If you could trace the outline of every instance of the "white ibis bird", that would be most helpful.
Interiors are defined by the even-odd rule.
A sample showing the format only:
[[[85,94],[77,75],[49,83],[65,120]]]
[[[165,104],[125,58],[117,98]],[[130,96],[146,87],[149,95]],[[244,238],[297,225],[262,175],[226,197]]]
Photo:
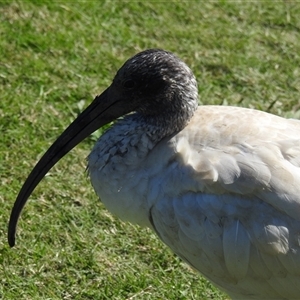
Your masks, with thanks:
[[[234,107],[212,106],[198,106],[198,96],[196,79],[187,65],[169,51],[150,49],[137,54],[126,62],[117,73],[111,85],[89,105],[53,144],[37,164],[22,187],[11,213],[8,237],[10,246],[14,246],[16,225],[22,209],[33,190],[54,164],[86,137],[100,127],[124,115],[98,141],[88,158],[88,168],[92,184],[97,194],[108,209],[122,219],[148,227],[155,231],[160,239],[179,256],[234,299],[300,299],[300,121],[286,119],[256,110]]]

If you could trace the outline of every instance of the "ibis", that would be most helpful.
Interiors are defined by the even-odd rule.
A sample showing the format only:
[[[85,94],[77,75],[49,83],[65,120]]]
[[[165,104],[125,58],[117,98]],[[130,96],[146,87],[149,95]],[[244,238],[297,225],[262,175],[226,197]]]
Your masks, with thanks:
[[[86,137],[105,124],[118,120],[99,139],[88,157],[88,170],[91,182],[96,193],[110,212],[122,219],[152,229],[163,242],[183,260],[234,299],[300,299],[300,121],[284,118],[256,110],[237,107],[198,105],[198,91],[196,79],[189,67],[173,53],[158,49],[148,49],[137,54],[124,63],[116,74],[111,85],[100,95],[96,96],[94,100],[57,139],[36,165],[25,182],[17,198],[11,213],[8,232],[9,245],[14,247],[16,228],[19,216],[29,196],[48,171],[67,153]]]

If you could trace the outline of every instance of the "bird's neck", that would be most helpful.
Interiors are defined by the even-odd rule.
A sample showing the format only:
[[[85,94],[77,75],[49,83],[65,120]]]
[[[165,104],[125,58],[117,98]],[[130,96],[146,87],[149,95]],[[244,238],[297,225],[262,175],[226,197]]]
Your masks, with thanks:
[[[125,165],[129,168],[140,163],[155,146],[162,139],[172,132],[164,127],[158,126],[154,123],[146,123],[143,117],[137,113],[135,114],[128,115],[117,121],[114,125],[101,136],[95,145],[88,159],[89,163],[89,170],[97,164],[97,169],[101,171],[103,169],[121,159],[121,163],[117,167]]]
[[[116,123],[104,134],[100,137],[94,148],[88,158],[88,168],[92,184],[97,194],[108,210],[122,219],[144,226],[151,227],[148,218],[149,207],[147,202],[140,201],[139,196],[148,193],[147,181],[149,180],[146,170],[149,168],[148,163],[148,159],[149,155],[162,139],[175,133],[183,128],[176,128],[171,121],[165,118],[165,124],[160,123],[158,124],[153,120],[147,120],[142,116],[137,113],[127,116]],[[185,126],[183,122],[180,126]]]
[[[154,125],[145,124],[139,116],[133,114],[128,116],[123,119],[118,121],[115,125],[100,137],[94,148],[88,158],[88,168],[92,184],[97,194],[108,210],[123,220],[149,227],[147,215],[148,207],[144,206],[148,203],[139,202],[134,193],[137,188],[142,189],[141,183],[144,179],[142,170],[145,168],[145,164],[148,155],[164,136],[167,133]],[[148,192],[143,190],[143,193]]]
[[[126,116],[120,120],[109,130],[109,134],[112,134],[121,136],[125,139],[131,139],[131,144],[133,140],[139,142],[143,136],[147,138],[151,144],[155,145],[156,144],[165,137],[173,134],[183,129],[186,125],[188,121],[177,119],[176,123],[173,118],[168,114],[163,115],[159,116],[145,116],[138,113],[134,113]]]

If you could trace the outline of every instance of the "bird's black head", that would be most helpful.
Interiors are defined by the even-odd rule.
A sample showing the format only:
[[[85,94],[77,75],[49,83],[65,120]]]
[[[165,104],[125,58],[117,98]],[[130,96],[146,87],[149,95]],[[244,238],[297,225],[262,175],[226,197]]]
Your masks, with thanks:
[[[128,60],[119,70],[116,75],[110,88],[114,90],[119,95],[117,96],[126,99],[126,104],[130,106],[132,105],[132,109],[145,116],[156,118],[161,114],[165,116],[176,113],[186,115],[185,118],[190,118],[197,106],[198,96],[197,82],[190,68],[176,56],[170,52],[158,49],[150,49],[139,53]]]

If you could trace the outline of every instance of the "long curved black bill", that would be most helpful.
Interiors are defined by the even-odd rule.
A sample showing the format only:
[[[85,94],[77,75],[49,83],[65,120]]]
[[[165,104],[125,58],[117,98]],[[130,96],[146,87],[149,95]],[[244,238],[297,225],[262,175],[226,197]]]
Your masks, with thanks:
[[[15,244],[15,236],[17,223],[22,210],[27,200],[35,188],[47,173],[59,160],[85,138],[102,126],[127,113],[125,107],[121,105],[114,105],[120,101],[111,95],[109,87],[101,95],[96,97],[92,103],[80,114],[58,138],[46,152],[36,165],[26,180],[22,187],[14,204],[10,217],[8,229],[8,243],[12,248]]]

